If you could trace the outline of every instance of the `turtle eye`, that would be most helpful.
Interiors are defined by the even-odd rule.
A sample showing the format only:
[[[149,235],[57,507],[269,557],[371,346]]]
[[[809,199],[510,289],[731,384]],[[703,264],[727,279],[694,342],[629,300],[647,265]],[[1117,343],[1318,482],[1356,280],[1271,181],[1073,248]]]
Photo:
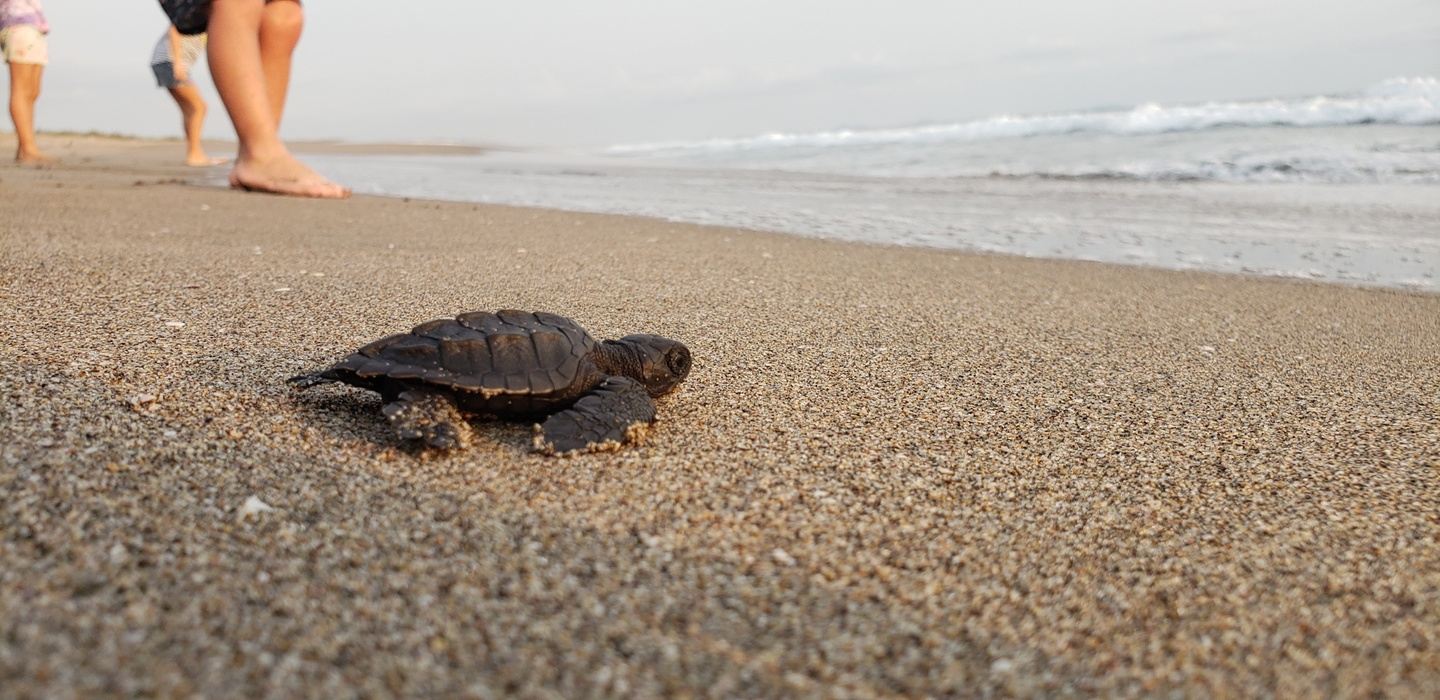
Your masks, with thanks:
[[[673,375],[683,378],[687,375],[691,367],[691,358],[689,352],[683,348],[677,348],[666,354],[666,365]]]

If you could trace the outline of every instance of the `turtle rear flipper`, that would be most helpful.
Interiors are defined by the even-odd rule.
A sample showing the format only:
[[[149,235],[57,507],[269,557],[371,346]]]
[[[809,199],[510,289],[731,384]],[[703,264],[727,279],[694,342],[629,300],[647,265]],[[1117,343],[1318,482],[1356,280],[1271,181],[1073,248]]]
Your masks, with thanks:
[[[583,396],[570,408],[550,416],[542,426],[537,426],[533,449],[547,454],[558,455],[583,451],[600,451],[620,448],[622,444],[638,440],[655,417],[656,407],[646,389],[636,381],[625,377],[610,376],[589,393]]]
[[[382,412],[389,420],[402,440],[415,440],[430,448],[446,450],[466,447],[470,441],[472,430],[450,396],[427,391],[412,390],[403,392],[393,401],[383,406]]]

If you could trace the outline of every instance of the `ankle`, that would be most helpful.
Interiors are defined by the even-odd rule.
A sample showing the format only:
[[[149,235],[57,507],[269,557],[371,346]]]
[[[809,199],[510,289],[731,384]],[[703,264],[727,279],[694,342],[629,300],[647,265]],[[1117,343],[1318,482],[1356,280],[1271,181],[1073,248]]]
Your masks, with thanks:
[[[242,143],[237,154],[237,163],[250,163],[261,164],[279,161],[292,158],[291,154],[282,142],[277,140],[273,142],[260,144],[250,144]]]

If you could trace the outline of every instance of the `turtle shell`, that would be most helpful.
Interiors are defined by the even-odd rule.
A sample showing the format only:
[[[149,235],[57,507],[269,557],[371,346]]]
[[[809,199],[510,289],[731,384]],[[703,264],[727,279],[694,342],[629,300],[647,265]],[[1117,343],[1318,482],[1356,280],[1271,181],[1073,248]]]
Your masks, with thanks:
[[[389,336],[365,346],[332,367],[330,373],[345,382],[351,374],[358,384],[397,383],[423,383],[459,392],[493,396],[541,396],[587,389],[575,385],[596,379],[590,358],[597,342],[575,322],[559,315],[509,310],[474,312],[421,324],[408,333]]]

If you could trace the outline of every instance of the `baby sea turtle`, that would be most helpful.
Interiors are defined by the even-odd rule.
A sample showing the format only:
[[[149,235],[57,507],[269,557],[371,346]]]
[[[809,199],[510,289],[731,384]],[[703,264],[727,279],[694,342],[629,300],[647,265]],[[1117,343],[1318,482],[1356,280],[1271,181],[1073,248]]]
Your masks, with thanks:
[[[466,414],[511,419],[547,419],[535,428],[534,449],[550,454],[613,449],[639,438],[655,417],[654,398],[673,390],[691,370],[691,352],[678,341],[641,333],[599,343],[572,319],[548,313],[502,310],[495,312],[475,312],[421,324],[408,333],[392,335],[365,346],[326,369],[288,380],[302,389],[325,383],[340,382],[380,393],[385,402],[383,412],[402,438],[440,449],[464,447],[471,441]]]

